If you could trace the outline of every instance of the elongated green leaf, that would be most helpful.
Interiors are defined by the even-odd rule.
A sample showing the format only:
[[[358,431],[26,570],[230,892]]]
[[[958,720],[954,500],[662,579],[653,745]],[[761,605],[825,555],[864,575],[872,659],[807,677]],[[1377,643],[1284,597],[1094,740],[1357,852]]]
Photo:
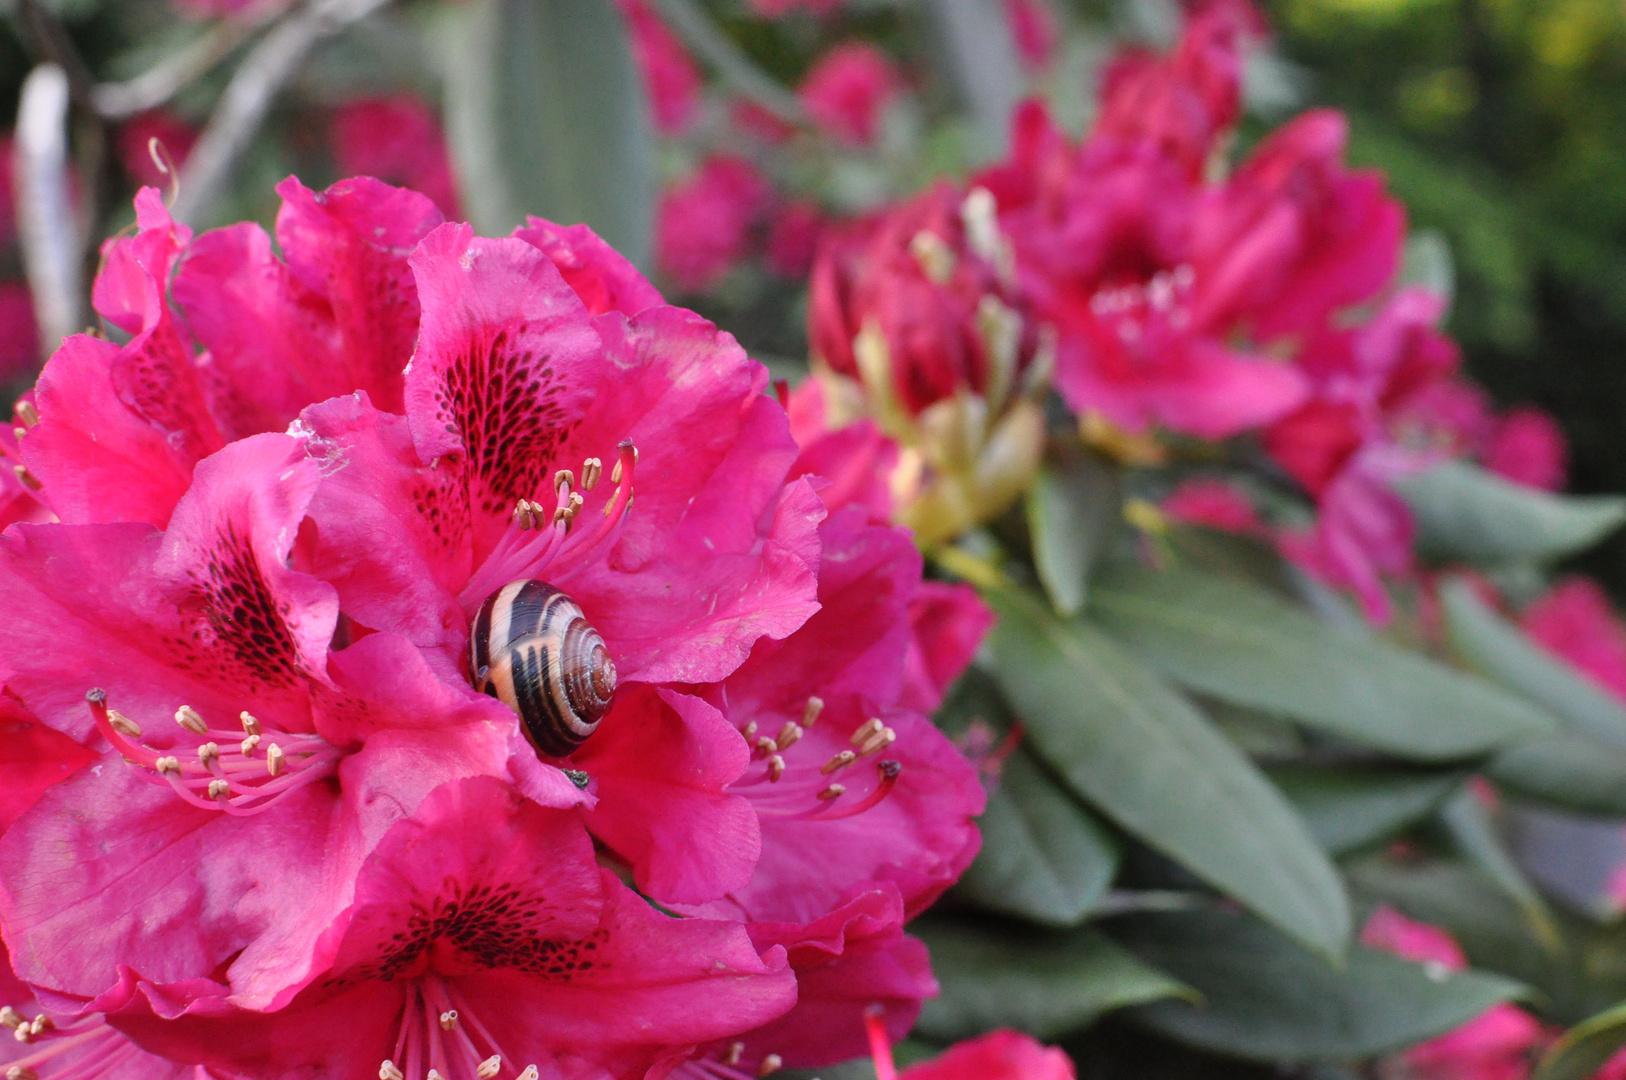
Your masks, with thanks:
[[[1561,936],[1555,919],[1545,902],[1506,848],[1483,804],[1465,786],[1447,802],[1442,813],[1442,819],[1461,853],[1476,866],[1521,908],[1535,935],[1548,947],[1556,950],[1561,947]]]
[[[1048,1040],[1084,1026],[1111,1009],[1189,993],[1181,984],[1150,967],[1096,931],[1082,930],[1060,933],[931,917],[909,927],[928,944],[941,990],[937,998],[926,1002],[915,1030],[928,1038],[954,1040],[998,1027],[1015,1027]]]
[[[1318,840],[1335,856],[1387,839],[1416,822],[1433,814],[1465,777],[1461,772],[1427,772],[1356,768],[1336,769],[1301,766],[1284,766],[1268,769],[1271,779],[1299,811]]]
[[[1478,467],[1450,460],[1416,476],[1400,481],[1398,486],[1410,506],[1417,525],[1417,547],[1424,556],[1444,561],[1496,562],[1519,558],[1556,559],[1588,548],[1626,521],[1626,499],[1615,497],[1580,497],[1555,495],[1508,482]]]
[[[1468,583],[1456,578],[1445,583],[1440,590],[1453,650],[1473,669],[1492,680],[1516,690],[1550,710],[1572,730],[1626,748],[1626,709],[1600,688],[1533,643],[1523,631],[1482,604]]]
[[[1626,816],[1626,749],[1578,736],[1561,736],[1531,743],[1502,752],[1493,759],[1486,770],[1491,779],[1517,792],[1570,809],[1592,814]]]
[[[998,787],[990,794],[987,808],[978,822],[983,838],[981,852],[956,887],[961,896],[991,910],[1027,918],[1044,925],[1065,927],[1079,924],[1109,887],[1118,864],[1118,848],[1111,835],[1037,766],[1025,750],[1019,750],[1004,762]]]
[[[1120,518],[1120,494],[1116,470],[1091,455],[1044,467],[1027,496],[1027,511],[1036,569],[1057,611],[1064,615],[1075,615],[1084,607],[1090,573],[1109,545]]]
[[[1103,568],[1092,594],[1092,613],[1111,632],[1180,683],[1217,698],[1289,716],[1359,742],[1414,759],[1448,761],[1553,732],[1558,723],[1532,703],[1483,681],[1392,646],[1375,637],[1344,634],[1265,591],[1241,581],[1179,568],[1155,571],[1125,561]]]
[[[1200,1005],[1166,1001],[1134,1010],[1134,1018],[1173,1038],[1222,1053],[1269,1062],[1338,1062],[1393,1050],[1450,1030],[1523,991],[1517,982],[1480,972],[1444,973],[1360,946],[1350,952],[1346,966],[1337,970],[1259,922],[1239,914],[1213,911],[1139,916],[1114,923],[1114,936],[1139,956],[1191,986],[1203,996]]]
[[[1330,957],[1342,954],[1350,935],[1350,914],[1340,878],[1304,824],[1266,778],[1188,702],[1087,622],[1057,620],[1041,602],[1024,592],[996,591],[988,596],[1001,618],[989,639],[1004,694],[1026,722],[1030,746],[1077,792],[1125,828],[1238,899],[1287,932]]]
[[[1570,1029],[1544,1054],[1533,1075],[1532,1080],[1587,1080],[1626,1043],[1626,1002],[1589,1018]]]
[[[448,137],[459,175],[462,195],[474,224],[483,234],[502,235],[534,213],[562,223],[586,222],[632,261],[647,265],[652,231],[654,194],[653,140],[641,80],[633,61],[623,21],[611,0],[473,0],[460,15],[448,41],[446,90]]]

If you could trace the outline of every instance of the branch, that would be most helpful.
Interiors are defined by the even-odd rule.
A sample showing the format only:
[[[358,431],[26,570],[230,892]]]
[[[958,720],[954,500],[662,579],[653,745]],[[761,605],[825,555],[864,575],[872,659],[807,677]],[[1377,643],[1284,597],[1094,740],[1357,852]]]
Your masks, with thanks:
[[[810,121],[799,99],[765,73],[741,50],[690,0],[653,0],[675,33],[716,72],[720,78],[742,96],[752,100],[785,122],[805,127]]]
[[[171,211],[178,220],[190,221],[202,218],[228,184],[238,159],[253,141],[277,92],[297,71],[312,48],[323,39],[336,34],[387,4],[390,0],[311,0],[307,7],[276,25],[238,67],[186,162],[180,177],[179,194]]]
[[[70,78],[61,66],[48,62],[35,67],[25,79],[21,93],[15,140],[17,223],[25,267],[39,329],[42,360],[54,352],[64,338],[83,327],[81,257],[81,242],[71,203],[68,178],[68,122],[70,102]]]
[[[92,101],[98,114],[107,120],[118,121],[167,103],[182,90],[209,71],[267,23],[281,6],[275,6],[257,19],[228,19],[218,22],[194,40],[141,74],[124,82],[96,84],[92,92]]]

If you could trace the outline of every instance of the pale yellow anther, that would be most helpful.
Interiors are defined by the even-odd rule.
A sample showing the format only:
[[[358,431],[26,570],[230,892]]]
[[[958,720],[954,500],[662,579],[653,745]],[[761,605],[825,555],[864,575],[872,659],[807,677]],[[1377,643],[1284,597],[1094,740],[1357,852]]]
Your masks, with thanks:
[[[250,736],[259,736],[262,732],[260,722],[251,714],[246,711],[240,712],[240,722],[246,734]]]
[[[613,466],[611,474],[611,482],[615,484],[620,484],[623,473],[622,463],[618,460]]]
[[[458,1015],[457,1010],[453,1009],[442,1012],[439,1016],[438,1021],[442,1030],[451,1031],[456,1029],[458,1022]]]
[[[201,744],[198,748],[198,756],[201,764],[207,767],[211,761],[218,758],[220,754],[220,749],[217,743],[212,741]]]
[[[17,402],[14,407],[14,414],[21,425],[30,428],[38,424],[41,418],[36,406],[30,402],[23,400]]]
[[[0,1007],[0,1025],[15,1030],[27,1022],[13,1006]]]
[[[875,735],[885,728],[880,718],[871,718],[858,728],[849,739],[853,746],[862,746]]]
[[[241,742],[240,747],[241,751],[244,756],[251,756],[261,741],[261,736],[257,734],[253,734],[248,736]]]
[[[723,1060],[723,1064],[732,1067],[738,1065],[742,1058],[745,1048],[744,1042],[736,1041],[730,1045],[727,1056]]]
[[[281,748],[273,742],[268,748],[266,756],[267,772],[273,777],[277,776],[282,771],[285,755]]]
[[[784,750],[795,744],[804,734],[803,728],[794,721],[787,721],[774,740],[779,750]]]
[[[33,1037],[29,1026],[25,1024],[14,1031],[13,1034],[16,1041],[22,1043],[27,1043],[31,1042]]]
[[[783,758],[778,754],[772,754],[768,760],[768,774],[770,782],[778,782],[781,778],[786,768],[786,764]]]
[[[7,1080],[38,1080],[38,1075],[36,1071],[26,1066],[12,1066],[7,1069],[5,1076]]]
[[[202,735],[207,733],[207,725],[199,713],[189,705],[183,705],[176,712],[174,718],[179,725],[195,734]]]
[[[211,781],[208,787],[208,796],[212,799],[216,799],[227,797],[230,792],[230,786],[227,780],[221,779],[216,779]]]
[[[804,729],[814,726],[824,706],[823,700],[816,696],[810,696],[805,706],[801,723]]]
[[[764,736],[758,738],[754,744],[753,751],[756,756],[767,756],[775,754],[779,748],[774,740]]]
[[[830,757],[821,768],[821,774],[829,775],[853,763],[857,758],[857,754],[851,750],[844,750]]]
[[[430,1068],[426,1076],[426,1080],[445,1080],[436,1068]]]
[[[406,1080],[403,1073],[390,1059],[385,1059],[381,1064],[378,1074],[380,1080]]]
[[[896,740],[896,731],[888,727],[885,727],[865,741],[858,749],[858,756],[862,757],[870,755],[888,747]]]
[[[20,441],[26,436],[28,430],[26,427],[20,426],[13,426],[14,437]]]
[[[516,1080],[539,1080],[540,1074],[536,1065],[532,1064],[525,1069]]]
[[[153,767],[162,775],[166,775],[172,772],[179,774],[181,770],[179,759],[174,756],[164,756],[157,759]]]
[[[13,468],[13,472],[21,483],[30,490],[37,491],[43,487],[41,483],[23,464],[15,464]]]
[[[633,460],[635,464],[640,460],[640,454],[637,446],[632,446],[633,456]]]
[[[55,1029],[55,1023],[45,1014],[41,1013],[33,1018],[30,1024],[30,1030],[32,1035],[36,1036]]]
[[[477,1065],[476,1076],[482,1080],[490,1080],[498,1075],[501,1069],[501,1056],[493,1055]]]
[[[558,491],[566,487],[575,487],[575,480],[573,472],[567,469],[561,469],[556,472],[554,480],[555,489]]]
[[[747,743],[751,742],[755,739],[758,729],[758,722],[752,721],[745,728],[742,733]]]
[[[765,1078],[778,1071],[782,1066],[782,1058],[776,1054],[768,1054],[762,1060],[756,1072],[757,1078]]]
[[[582,469],[581,490],[592,491],[596,485],[602,472],[602,462],[598,457],[585,459]]]
[[[840,797],[844,793],[846,789],[844,785],[837,783],[832,783],[818,794],[817,798],[824,802],[832,801]]]
[[[126,716],[114,710],[109,709],[107,714],[110,725],[117,731],[130,738],[139,738],[143,732],[138,724]]]

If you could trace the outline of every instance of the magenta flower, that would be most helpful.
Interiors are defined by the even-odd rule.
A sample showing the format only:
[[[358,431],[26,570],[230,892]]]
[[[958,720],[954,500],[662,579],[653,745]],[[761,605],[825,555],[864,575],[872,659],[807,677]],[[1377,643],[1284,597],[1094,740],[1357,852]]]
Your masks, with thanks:
[[[1256,508],[1244,493],[1225,481],[1214,478],[1199,477],[1183,481],[1161,502],[1160,509],[1176,521],[1247,535],[1265,535],[1267,529]]]
[[[1560,582],[1528,606],[1521,615],[1521,625],[1533,640],[1621,700],[1626,701],[1626,630],[1617,619],[1611,602],[1600,586],[1587,578],[1571,577]]]
[[[771,18],[778,18],[799,10],[821,17],[831,15],[842,7],[846,0],[750,0],[750,5],[755,12],[764,17]]]
[[[658,267],[685,292],[702,292],[714,286],[745,253],[749,233],[767,208],[772,193],[768,182],[746,159],[719,154],[708,159],[693,177],[663,193],[657,207],[656,256]]]
[[[698,114],[703,81],[701,72],[682,44],[645,0],[617,0],[617,4],[628,24],[633,52],[643,76],[657,132],[669,136],[680,135],[692,125]]]
[[[417,98],[404,94],[359,98],[343,103],[334,112],[328,131],[328,144],[341,176],[369,176],[419,192],[429,197],[443,213],[456,217],[459,213],[459,201],[448,150],[438,115]]]
[[[808,114],[822,130],[840,142],[853,146],[869,146],[878,135],[882,110],[902,89],[901,78],[890,60],[876,47],[866,42],[852,41],[832,47],[816,61],[799,88],[798,94]]]
[[[1041,70],[1049,66],[1060,38],[1055,15],[1047,0],[1005,0],[1006,18],[1019,53],[1026,67],[1031,71]]]
[[[1064,1051],[1055,1047],[1045,1047],[1027,1035],[1004,1028],[957,1044],[937,1058],[908,1067],[898,1074],[899,1080],[1073,1080],[1075,1073],[1073,1064]]]
[[[39,341],[31,291],[26,282],[16,281],[0,282],[0,380],[11,381],[33,368],[38,361]]]
[[[1542,490],[1557,491],[1564,487],[1567,477],[1567,446],[1561,429],[1551,415],[1533,406],[1511,409],[1497,424],[1484,453],[1484,462],[1487,468],[1511,481]]]
[[[97,756],[70,738],[43,724],[11,695],[0,693],[0,834],[10,827],[50,786],[68,777]]]
[[[280,1076],[319,1067],[323,1075],[423,1079],[433,1070],[443,1077],[636,1076],[675,1051],[765,1023],[795,1003],[795,983],[781,948],[755,948],[744,928],[732,923],[670,917],[658,912],[595,862],[592,842],[571,812],[541,807],[493,778],[475,778],[443,785],[422,800],[414,814],[392,825],[359,869],[352,903],[323,932],[333,943],[331,969],[277,1012],[259,1014],[230,1009],[198,983],[179,996],[130,980],[101,1002],[114,1024],[159,1052],[254,1076]]]
[[[764,250],[765,263],[773,273],[785,278],[801,278],[807,275],[813,263],[821,236],[826,226],[824,215],[815,204],[804,201],[789,201],[777,207],[772,216]]]

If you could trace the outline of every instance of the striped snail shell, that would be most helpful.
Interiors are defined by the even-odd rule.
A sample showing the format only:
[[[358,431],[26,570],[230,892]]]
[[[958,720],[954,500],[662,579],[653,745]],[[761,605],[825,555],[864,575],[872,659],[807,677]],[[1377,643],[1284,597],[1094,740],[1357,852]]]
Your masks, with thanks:
[[[616,683],[616,672],[600,634],[588,624],[579,606],[567,595],[547,583],[524,578],[505,585],[486,599],[475,616],[470,637],[469,670],[474,688],[505,703],[519,715],[527,738],[542,755],[561,757],[569,754],[593,733],[609,705]]]

